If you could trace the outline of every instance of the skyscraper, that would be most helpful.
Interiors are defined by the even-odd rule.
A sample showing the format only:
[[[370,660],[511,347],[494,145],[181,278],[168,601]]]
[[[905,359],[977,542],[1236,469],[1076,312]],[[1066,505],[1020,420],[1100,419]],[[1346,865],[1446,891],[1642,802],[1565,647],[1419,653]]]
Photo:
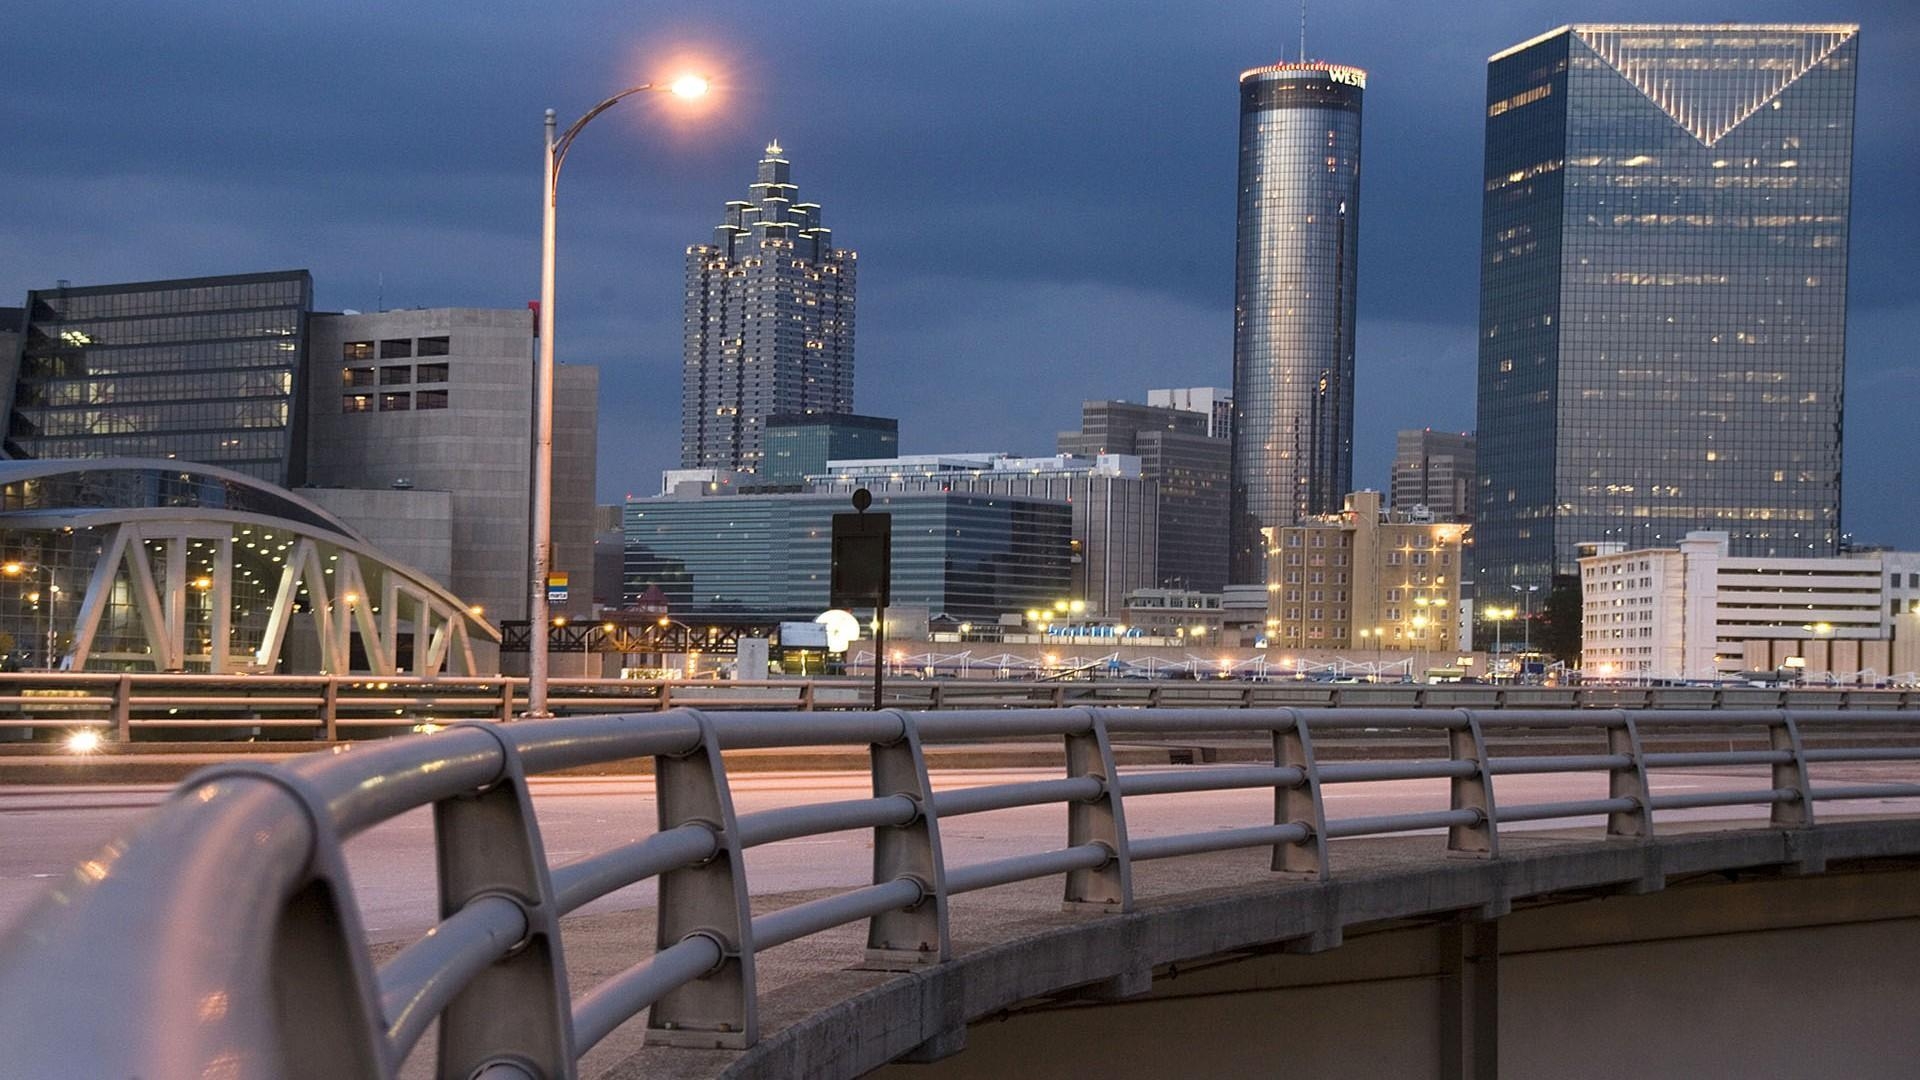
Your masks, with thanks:
[[[1390,510],[1405,513],[1423,506],[1438,521],[1471,522],[1477,504],[1476,461],[1476,439],[1472,433],[1437,432],[1429,428],[1398,431],[1396,438],[1396,455],[1391,467]]]
[[[1350,485],[1353,417],[1354,340],[1362,104],[1366,74],[1358,68],[1306,61],[1253,68],[1240,76],[1240,146],[1233,375],[1231,581],[1254,584],[1264,579],[1266,562],[1262,529],[1288,525],[1307,516],[1337,512]]]
[[[1670,546],[1691,530],[1726,530],[1734,556],[1824,555],[1835,551],[1840,520],[1841,411],[1857,26],[1848,25],[1572,25],[1496,54],[1488,69],[1478,402],[1481,475],[1475,546],[1480,588],[1547,583],[1551,574],[1575,571],[1578,544],[1615,541],[1637,547]]]
[[[820,206],[796,201],[797,187],[790,180],[790,165],[777,141],[767,146],[748,200],[730,201],[711,243],[687,248],[681,467],[759,472],[765,456],[765,421],[774,414],[853,413],[855,252],[832,247],[831,231],[821,225]]]
[[[1141,478],[1157,485],[1159,501],[1156,582],[1159,587],[1217,593],[1226,585],[1228,489],[1230,468],[1228,440],[1208,434],[1209,423],[1216,418],[1206,410],[1163,407],[1116,401],[1084,401],[1080,430],[1059,433],[1058,452],[1092,459],[1111,454],[1132,455],[1140,460]]]

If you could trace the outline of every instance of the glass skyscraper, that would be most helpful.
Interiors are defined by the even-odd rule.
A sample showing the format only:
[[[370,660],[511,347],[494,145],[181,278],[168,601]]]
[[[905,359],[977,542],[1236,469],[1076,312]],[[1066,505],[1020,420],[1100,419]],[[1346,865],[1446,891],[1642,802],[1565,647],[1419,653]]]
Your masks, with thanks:
[[[1492,56],[1488,71],[1478,387],[1479,491],[1475,544],[1479,588],[1547,584],[1552,574],[1575,572],[1577,545],[1595,540],[1670,547],[1692,529],[1725,530],[1736,556],[1821,555],[1835,551],[1840,527],[1841,430],[1849,202],[1858,28],[1851,25],[1573,25]]]
[[[855,252],[833,248],[831,231],[822,225],[819,204],[797,202],[790,164],[776,140],[759,163],[751,200],[730,201],[710,243],[687,248],[683,354],[682,467],[761,472],[766,464],[765,424],[775,414],[844,414],[853,413]]]
[[[11,455],[41,458],[149,457],[215,463],[285,487],[304,482],[304,431],[298,406],[312,293],[311,275],[302,271],[37,290],[29,293],[6,444]]]
[[[1266,576],[1264,529],[1291,524],[1310,515],[1338,512],[1351,483],[1355,316],[1362,101],[1366,77],[1362,69],[1304,61],[1251,69],[1241,75],[1233,392],[1230,577],[1236,583],[1258,583]]]

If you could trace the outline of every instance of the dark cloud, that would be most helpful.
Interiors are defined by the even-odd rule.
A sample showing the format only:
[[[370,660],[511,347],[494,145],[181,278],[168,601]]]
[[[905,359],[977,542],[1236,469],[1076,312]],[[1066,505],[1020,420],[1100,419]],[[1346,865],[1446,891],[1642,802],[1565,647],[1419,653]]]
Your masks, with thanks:
[[[901,417],[908,450],[1046,450],[1086,397],[1142,397],[1149,386],[1229,381],[1237,72],[1294,51],[1296,10],[1272,3],[1029,2],[585,3],[263,5],[207,1],[48,6],[13,24],[12,60],[0,74],[0,303],[61,277],[96,282],[307,265],[325,306],[519,306],[535,293],[540,112],[551,103],[568,120],[607,92],[699,55],[720,78],[717,110],[693,119],[646,98],[600,119],[570,160],[563,191],[558,339],[563,359],[602,364],[602,495],[649,491],[677,456],[681,250],[706,236],[723,200],[743,195],[760,145],[777,135],[789,149],[804,197],[821,203],[838,239],[861,252],[859,407]],[[1449,4],[1359,0],[1315,7],[1309,51],[1370,69],[1364,149],[1357,479],[1382,484],[1396,427],[1471,427],[1484,62],[1487,54],[1568,21],[1849,19],[1864,24],[1856,152],[1847,524],[1865,537],[1920,545],[1920,515],[1905,494],[1920,487],[1920,458],[1904,452],[1920,306],[1911,261],[1920,233],[1911,180],[1920,170],[1912,103],[1920,98],[1920,15],[1904,0],[1812,13],[1795,0],[1684,10],[1659,2]]]

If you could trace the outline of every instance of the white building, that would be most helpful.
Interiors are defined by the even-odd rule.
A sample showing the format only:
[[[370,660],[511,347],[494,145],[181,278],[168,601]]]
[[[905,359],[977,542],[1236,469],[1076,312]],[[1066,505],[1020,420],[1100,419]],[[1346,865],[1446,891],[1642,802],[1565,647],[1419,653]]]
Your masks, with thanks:
[[[1708,679],[1755,670],[1799,669],[1813,675],[1896,674],[1920,664],[1920,553],[1872,551],[1827,558],[1731,558],[1725,532],[1690,532],[1677,548],[1626,550],[1620,543],[1593,544],[1579,561],[1583,603],[1582,667],[1589,675],[1675,679]]]
[[[1205,414],[1209,421],[1208,436],[1216,438],[1230,438],[1233,404],[1232,390],[1216,387],[1183,388],[1153,389],[1148,391],[1147,405]]]

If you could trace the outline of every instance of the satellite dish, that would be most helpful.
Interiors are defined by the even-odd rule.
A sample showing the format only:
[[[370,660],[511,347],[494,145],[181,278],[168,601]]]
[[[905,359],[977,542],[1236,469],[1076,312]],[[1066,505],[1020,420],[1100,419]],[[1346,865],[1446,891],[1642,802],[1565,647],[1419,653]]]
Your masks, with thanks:
[[[859,639],[861,632],[859,620],[850,612],[843,609],[831,609],[816,617],[815,622],[824,626],[827,639],[827,650],[832,653],[844,653],[851,642]]]

